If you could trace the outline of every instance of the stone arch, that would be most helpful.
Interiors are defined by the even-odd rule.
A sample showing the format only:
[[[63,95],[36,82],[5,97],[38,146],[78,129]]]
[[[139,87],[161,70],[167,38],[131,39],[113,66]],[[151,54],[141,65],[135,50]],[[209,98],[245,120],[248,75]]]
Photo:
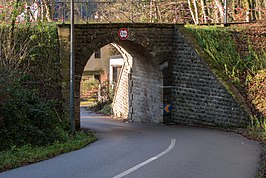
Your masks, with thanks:
[[[87,57],[92,55],[95,51],[102,47],[111,43],[115,43],[126,48],[130,48],[130,45],[125,46],[126,45],[122,43],[133,42],[137,45],[142,47],[147,50],[145,50],[145,56],[151,55],[156,61],[157,59],[156,63],[160,63],[161,61],[161,57],[159,56],[165,56],[165,55],[160,49],[158,45],[151,39],[140,33],[134,32],[134,31],[130,33],[130,35],[128,39],[124,41],[121,41],[118,36],[116,31],[111,31],[110,33],[103,35],[98,36],[100,37],[94,36],[89,36],[86,38],[92,38],[87,40],[89,44],[85,44],[85,46],[77,46],[76,57],[80,60],[77,62],[82,63],[87,62]]]
[[[118,85],[117,90],[120,93],[116,95],[114,103],[114,114],[119,117],[125,117],[134,122],[148,122],[159,123],[163,122],[162,109],[162,102],[163,94],[161,90],[163,84],[162,79],[162,75],[160,69],[160,62],[161,60],[160,56],[165,56],[153,41],[142,34],[138,34],[135,32],[131,32],[129,38],[124,41],[119,40],[117,33],[113,31],[107,34],[98,36],[88,36],[88,41],[91,40],[87,45],[81,46],[77,46],[76,56],[75,79],[76,83],[75,90],[75,103],[79,103],[80,101],[80,82],[84,68],[91,55],[97,50],[106,45],[114,43],[120,46],[128,52],[132,56],[133,60],[132,66],[124,65],[122,73],[120,85]],[[75,112],[76,124],[79,124],[79,116],[80,106],[77,104],[75,106]],[[119,109],[120,107],[124,109]]]

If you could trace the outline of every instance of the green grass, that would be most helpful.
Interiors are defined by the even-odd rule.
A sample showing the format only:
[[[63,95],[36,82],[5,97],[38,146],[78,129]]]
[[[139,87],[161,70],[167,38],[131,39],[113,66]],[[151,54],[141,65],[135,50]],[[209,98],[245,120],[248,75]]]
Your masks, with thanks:
[[[97,140],[96,139],[90,132],[89,134],[82,131],[77,133],[73,136],[69,136],[69,140],[63,143],[55,143],[49,146],[43,147],[33,147],[29,145],[26,145],[20,148],[12,148],[11,150],[5,151],[0,152],[0,172],[14,168],[32,163],[38,162],[58,155],[64,153],[79,149]]]
[[[237,51],[234,40],[233,40],[231,35],[229,31],[223,28],[216,26],[198,27],[190,25],[186,26],[186,28],[196,39],[199,46],[211,57],[207,59],[211,66],[216,69],[223,73],[226,79],[232,80],[232,81],[239,84],[239,77],[243,74],[245,66],[243,60],[241,60],[240,56]]]
[[[258,54],[254,51],[252,44],[247,44],[248,50],[249,55],[244,58],[241,57],[237,50],[236,42],[238,42],[234,40],[233,29],[216,26],[203,26],[186,25],[187,31],[191,33],[195,38],[198,44],[209,56],[209,58],[205,59],[209,62],[213,69],[217,70],[224,75],[224,79],[229,80],[235,85],[243,85],[241,80],[244,76],[244,79],[249,72],[254,75],[260,70],[264,69],[266,66],[266,53]]]

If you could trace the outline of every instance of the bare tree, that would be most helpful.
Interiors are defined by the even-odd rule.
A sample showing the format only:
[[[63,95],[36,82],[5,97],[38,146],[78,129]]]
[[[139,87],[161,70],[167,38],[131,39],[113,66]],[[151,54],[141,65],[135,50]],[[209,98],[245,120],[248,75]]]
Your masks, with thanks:
[[[42,21],[46,21],[50,22],[51,20],[51,10],[50,3],[51,5],[53,1],[51,0],[41,0],[40,3],[41,1],[40,8],[41,19]]]
[[[28,36],[27,32],[29,29],[30,23],[28,23],[28,27],[24,25],[25,34],[21,35],[17,32],[17,23],[16,23],[18,15],[25,10],[24,8],[24,4],[25,3],[20,0],[15,0],[17,1],[10,1],[4,5],[12,6],[12,8],[9,12],[10,17],[7,19],[11,19],[11,25],[9,26],[1,26],[0,29],[0,66],[6,69],[7,70],[17,70],[17,69],[22,67],[24,59],[29,55],[29,51],[30,51],[29,45],[31,40],[30,36]],[[5,23],[10,23],[7,21],[5,21]]]
[[[192,4],[191,0],[188,0],[189,9],[193,20],[196,25],[198,24],[198,17],[195,15],[195,11],[193,7],[192,8]]]
[[[224,20],[224,16],[223,7],[220,1],[221,0],[214,0],[217,7],[219,11],[220,16],[220,22],[222,23]],[[218,20],[219,22],[219,19],[217,19]]]
[[[205,23],[207,23],[207,17],[206,4],[206,0],[201,0],[201,7],[202,11],[203,21]]]

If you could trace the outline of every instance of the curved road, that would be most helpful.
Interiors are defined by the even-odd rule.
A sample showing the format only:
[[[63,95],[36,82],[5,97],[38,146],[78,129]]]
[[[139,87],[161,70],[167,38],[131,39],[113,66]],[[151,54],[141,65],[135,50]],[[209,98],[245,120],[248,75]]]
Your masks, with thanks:
[[[237,134],[209,129],[195,128],[179,126],[149,125],[136,124],[119,122],[105,116],[101,116],[82,109],[82,119],[81,123],[83,128],[90,129],[95,133],[99,140],[92,144],[80,150],[58,156],[54,158],[34,164],[0,173],[0,178],[117,178],[121,177],[130,178],[254,178],[257,171],[260,152],[260,147],[258,143],[247,139]]]

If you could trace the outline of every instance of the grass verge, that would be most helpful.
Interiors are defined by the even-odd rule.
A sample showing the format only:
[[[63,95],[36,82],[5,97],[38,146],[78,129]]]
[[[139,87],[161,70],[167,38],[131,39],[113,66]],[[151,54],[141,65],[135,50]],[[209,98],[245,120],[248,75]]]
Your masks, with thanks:
[[[30,145],[26,145],[20,148],[14,148],[10,150],[0,152],[0,172],[21,166],[40,161],[56,156],[60,154],[76,150],[86,146],[87,145],[97,140],[96,139],[91,133],[86,133],[83,131],[81,131],[72,136],[69,136],[69,138],[66,142],[62,143],[57,142],[51,145],[44,147],[33,147]]]

